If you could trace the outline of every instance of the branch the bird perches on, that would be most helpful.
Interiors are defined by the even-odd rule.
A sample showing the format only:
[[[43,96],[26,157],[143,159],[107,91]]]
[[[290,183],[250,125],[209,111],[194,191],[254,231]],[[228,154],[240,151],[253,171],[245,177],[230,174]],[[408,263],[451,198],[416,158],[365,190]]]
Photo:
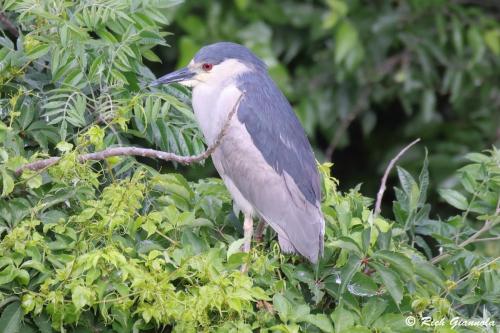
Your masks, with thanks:
[[[229,113],[225,122],[215,141],[203,152],[197,155],[185,156],[177,155],[173,153],[146,148],[142,148],[129,146],[125,147],[113,147],[97,152],[84,154],[77,156],[77,160],[82,163],[91,160],[102,160],[110,157],[119,156],[138,156],[147,157],[176,162],[186,165],[203,161],[209,157],[221,143],[223,138],[227,131],[231,120],[237,110],[244,93],[241,93],[233,108]],[[40,160],[26,164],[16,170],[16,175],[20,175],[25,170],[29,170],[36,171],[44,169],[57,163],[62,157],[48,157],[50,158]]]

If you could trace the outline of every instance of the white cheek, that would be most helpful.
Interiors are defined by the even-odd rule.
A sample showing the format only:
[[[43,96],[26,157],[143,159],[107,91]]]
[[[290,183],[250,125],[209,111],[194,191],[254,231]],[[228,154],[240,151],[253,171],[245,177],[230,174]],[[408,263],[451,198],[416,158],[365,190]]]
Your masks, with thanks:
[[[178,82],[182,85],[188,87],[192,87],[197,86],[195,85],[199,82],[195,80],[185,80],[180,82]]]
[[[211,73],[214,78],[214,80],[223,81],[230,79],[238,75],[251,70],[251,69],[244,64],[234,59],[228,59],[218,65],[214,67]]]
[[[198,73],[193,79],[187,80],[180,82],[183,85],[189,87],[194,87],[199,84],[205,82],[206,82],[209,77],[209,73],[201,72],[203,73]]]
[[[229,59],[217,65],[213,66],[212,70],[207,72],[203,71],[198,72],[195,77],[189,80],[183,81],[181,84],[188,87],[195,87],[202,84],[217,85],[226,85],[224,84],[231,81],[238,75],[251,70],[251,69],[244,64],[234,59]]]

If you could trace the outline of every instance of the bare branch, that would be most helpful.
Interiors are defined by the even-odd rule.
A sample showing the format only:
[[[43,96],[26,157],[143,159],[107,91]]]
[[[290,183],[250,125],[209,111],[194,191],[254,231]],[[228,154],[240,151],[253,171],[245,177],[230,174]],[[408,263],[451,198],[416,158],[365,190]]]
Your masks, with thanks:
[[[325,153],[326,160],[331,160],[334,153],[341,139],[352,123],[357,118],[365,111],[366,111],[369,105],[369,99],[372,89],[372,85],[376,83],[378,79],[371,79],[366,86],[362,89],[357,98],[357,101],[353,107],[352,112],[349,113],[343,118],[328,147]],[[374,78],[384,77],[392,72],[396,66],[400,65],[404,66],[410,62],[410,53],[407,49],[406,51],[399,53],[388,58],[376,67],[373,73]]]
[[[108,148],[102,151],[79,155],[77,158],[79,162],[83,162],[91,160],[101,160],[115,156],[138,156],[154,158],[169,161],[174,161],[186,165],[202,161],[208,158],[217,148],[220,144],[230,125],[230,121],[236,112],[243,95],[242,93],[237,100],[233,108],[229,113],[225,122],[215,141],[203,152],[197,155],[187,156],[182,156],[169,152],[165,152],[153,149],[134,147],[118,147]],[[62,157],[51,157],[46,159],[41,160],[26,164],[16,170],[17,176],[27,169],[37,171],[51,166],[57,163]]]
[[[462,248],[472,243],[476,242],[492,240],[498,239],[498,237],[486,238],[482,239],[478,239],[481,235],[490,230],[496,224],[490,219],[485,221],[484,225],[477,231],[467,239],[462,242],[457,247]],[[448,253],[443,253],[431,259],[431,263],[435,264],[449,257],[451,255]],[[499,197],[496,208],[495,212],[494,217],[500,216],[500,197]]]
[[[493,241],[500,240],[500,236],[495,237],[483,238],[476,239],[472,242],[482,242]]]
[[[326,160],[331,160],[334,152],[340,141],[342,137],[348,129],[351,124],[366,108],[368,103],[368,99],[370,92],[370,88],[366,87],[360,94],[357,102],[354,107],[352,112],[345,116],[341,123],[326,151],[325,156]]]
[[[402,156],[408,150],[414,145],[420,141],[420,137],[409,144],[405,147],[391,160],[386,169],[383,176],[379,190],[377,194],[377,198],[374,213],[375,216],[379,215],[381,210],[381,204],[384,193],[386,189],[386,184],[388,176],[391,170],[394,166],[395,164]]]
[[[19,33],[17,29],[13,23],[9,20],[5,14],[6,13],[0,12],[0,23],[2,23],[5,27],[13,36],[17,38],[19,35]]]

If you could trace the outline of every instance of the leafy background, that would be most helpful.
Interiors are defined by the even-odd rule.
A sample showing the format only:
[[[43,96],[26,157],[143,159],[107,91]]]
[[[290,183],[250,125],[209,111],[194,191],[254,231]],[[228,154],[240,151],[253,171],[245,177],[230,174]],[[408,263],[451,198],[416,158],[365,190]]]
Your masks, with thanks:
[[[408,326],[404,318],[429,316],[436,320],[456,318],[500,320],[499,218],[500,212],[499,89],[500,9],[496,1],[258,1],[93,0],[69,2],[61,0],[0,0],[0,180],[0,332],[189,332],[208,331],[231,332],[447,332],[478,331],[495,332],[496,327],[444,327]],[[222,39],[244,43],[265,60],[273,76],[292,103],[315,148],[322,176],[323,208],[327,225],[325,256],[316,267],[299,257],[281,255],[272,230],[267,231],[263,242],[255,243],[250,254],[241,253],[242,223],[233,213],[231,199],[208,160],[203,166],[182,167],[144,158],[116,157],[97,162],[77,163],[77,155],[116,146],[132,145],[191,155],[204,151],[204,145],[189,106],[190,92],[178,85],[153,89],[144,87],[157,76],[187,63],[200,46]],[[423,142],[407,154],[390,181],[381,217],[372,213],[373,200],[387,161],[416,136]],[[15,172],[24,163],[55,155],[63,157],[58,164],[46,170]],[[240,273],[239,266],[249,263],[249,274]]]

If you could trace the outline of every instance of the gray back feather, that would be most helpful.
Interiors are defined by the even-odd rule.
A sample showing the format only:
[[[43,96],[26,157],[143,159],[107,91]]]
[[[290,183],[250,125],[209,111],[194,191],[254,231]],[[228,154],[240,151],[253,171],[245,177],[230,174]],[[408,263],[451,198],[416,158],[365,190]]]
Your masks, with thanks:
[[[287,100],[266,72],[246,72],[238,78],[238,88],[245,93],[237,113],[238,120],[245,125],[254,143],[269,164],[282,176],[284,170],[290,175],[306,199],[314,205],[317,205],[321,198],[319,177],[315,159],[309,142],[301,125]]]

